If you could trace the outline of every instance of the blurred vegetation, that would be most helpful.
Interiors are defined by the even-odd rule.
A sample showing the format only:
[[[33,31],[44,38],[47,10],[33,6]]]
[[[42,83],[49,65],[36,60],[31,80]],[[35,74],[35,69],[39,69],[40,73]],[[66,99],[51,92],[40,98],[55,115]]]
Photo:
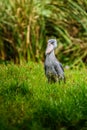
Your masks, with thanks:
[[[0,58],[2,61],[5,60],[10,60],[15,62],[13,63],[19,63],[24,60],[27,61],[31,60],[35,61],[44,60],[44,53],[46,46],[46,42],[48,38],[57,38],[58,43],[59,45],[56,51],[56,54],[60,60],[64,63],[77,65],[83,63],[87,63],[87,11],[87,0],[37,0],[39,1],[33,0],[5,0],[0,0]]]
[[[5,65],[0,65],[0,130],[87,130],[87,69],[84,68],[80,70],[79,69],[71,70],[65,70],[65,72],[67,80],[66,84],[62,83],[58,84],[48,84],[45,76],[43,71],[43,67],[42,64],[34,63],[29,62],[31,63],[20,65],[8,64],[7,66]]]

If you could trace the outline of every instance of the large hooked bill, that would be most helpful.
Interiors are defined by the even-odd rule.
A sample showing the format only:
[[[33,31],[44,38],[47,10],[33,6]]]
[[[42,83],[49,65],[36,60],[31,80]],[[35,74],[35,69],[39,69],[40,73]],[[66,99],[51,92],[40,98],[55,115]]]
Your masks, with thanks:
[[[48,43],[45,54],[47,55],[48,53],[49,55],[50,51],[51,53],[54,48],[54,46],[50,43]]]

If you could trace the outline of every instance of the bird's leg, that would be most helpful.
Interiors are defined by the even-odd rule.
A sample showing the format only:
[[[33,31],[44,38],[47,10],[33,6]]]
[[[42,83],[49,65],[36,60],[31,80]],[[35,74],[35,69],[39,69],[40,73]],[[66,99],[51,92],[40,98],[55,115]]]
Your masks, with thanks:
[[[48,83],[51,83],[51,78],[49,76],[48,81]]]
[[[66,79],[64,75],[64,83],[66,83]]]
[[[60,85],[60,80],[58,81],[59,83]]]

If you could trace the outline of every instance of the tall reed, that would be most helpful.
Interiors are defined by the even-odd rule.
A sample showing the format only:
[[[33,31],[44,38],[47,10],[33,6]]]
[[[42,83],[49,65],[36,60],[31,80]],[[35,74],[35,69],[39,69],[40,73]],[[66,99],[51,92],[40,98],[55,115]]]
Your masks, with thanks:
[[[77,0],[78,1],[71,0],[67,0],[67,3],[62,0],[57,0],[59,1],[53,0],[44,0],[40,1],[32,0],[14,0],[16,1],[9,0],[3,1],[5,0],[1,0],[0,3],[0,59],[5,60],[11,60],[15,62],[16,63],[20,63],[20,62],[25,60],[26,61],[33,60],[35,61],[44,60],[44,55],[46,44],[47,39],[50,38],[57,38],[59,45],[59,46],[56,52],[56,56],[58,53],[59,59],[66,63],[68,62],[70,63],[79,64],[80,62],[84,62],[87,63],[87,58],[86,60],[87,54],[87,37],[86,39],[87,33],[87,15],[86,10],[87,2],[82,0],[81,1]]]

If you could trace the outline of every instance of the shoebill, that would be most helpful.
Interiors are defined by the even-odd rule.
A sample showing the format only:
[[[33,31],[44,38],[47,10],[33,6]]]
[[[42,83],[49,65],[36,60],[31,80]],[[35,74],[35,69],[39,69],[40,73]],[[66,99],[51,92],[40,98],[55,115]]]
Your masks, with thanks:
[[[44,62],[45,73],[49,83],[53,83],[54,81],[54,83],[59,81],[60,83],[60,80],[64,80],[65,83],[65,81],[64,70],[61,63],[59,62],[55,56],[54,51],[57,46],[57,42],[56,39],[52,39],[48,40],[48,42],[45,54],[46,55],[45,64]]]

